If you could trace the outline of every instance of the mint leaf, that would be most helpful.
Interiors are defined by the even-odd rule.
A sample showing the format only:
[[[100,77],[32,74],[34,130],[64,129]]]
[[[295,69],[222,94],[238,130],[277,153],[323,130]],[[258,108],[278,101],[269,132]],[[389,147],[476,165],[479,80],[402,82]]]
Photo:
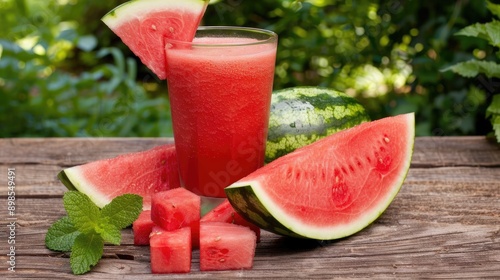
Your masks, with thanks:
[[[93,232],[96,226],[99,222],[100,216],[100,209],[92,202],[88,196],[80,192],[76,191],[69,191],[64,194],[63,200],[64,206],[72,224],[82,233],[89,233]]]
[[[45,242],[48,249],[59,251],[71,251],[70,260],[71,268],[74,274],[82,274],[90,270],[92,266],[96,265],[101,258],[103,253],[104,243],[107,242],[115,245],[119,245],[121,241],[121,229],[128,226],[137,219],[142,210],[142,197],[134,194],[127,194],[119,196],[112,200],[108,205],[104,206],[102,210],[92,202],[88,196],[78,191],[69,191],[64,194],[63,201],[64,206],[68,215],[57,221],[50,227],[46,235]]]
[[[101,213],[102,217],[106,217],[109,218],[109,222],[119,229],[122,229],[132,224],[138,217],[142,210],[143,204],[143,199],[141,196],[133,194],[126,194],[116,197],[108,204],[102,208]]]
[[[80,233],[73,225],[68,217],[66,216],[55,222],[50,228],[49,228],[45,238],[45,244],[48,249],[58,251],[62,251],[66,252],[70,251],[76,238]]]
[[[71,250],[70,261],[70,265],[72,270],[74,274],[83,274],[89,271],[92,266],[96,265],[101,258],[102,257],[104,245],[102,237],[96,233],[91,233],[85,234],[83,233],[77,236]]]
[[[105,242],[107,242],[111,243],[115,245],[120,245],[121,241],[121,233],[120,229],[115,226],[115,225],[111,223],[107,217],[103,217],[102,216],[101,221],[97,227],[96,228],[96,232],[102,237]]]

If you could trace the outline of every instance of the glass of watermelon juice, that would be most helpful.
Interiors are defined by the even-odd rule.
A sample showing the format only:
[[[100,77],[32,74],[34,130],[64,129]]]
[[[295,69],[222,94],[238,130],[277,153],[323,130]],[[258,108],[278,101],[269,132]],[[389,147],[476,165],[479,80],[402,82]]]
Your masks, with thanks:
[[[276,56],[277,36],[274,32],[260,29],[240,27],[199,27],[193,42],[166,40],[167,80],[175,143],[181,180],[184,187],[197,194],[209,197],[225,197],[224,188],[255,170],[263,165]]]

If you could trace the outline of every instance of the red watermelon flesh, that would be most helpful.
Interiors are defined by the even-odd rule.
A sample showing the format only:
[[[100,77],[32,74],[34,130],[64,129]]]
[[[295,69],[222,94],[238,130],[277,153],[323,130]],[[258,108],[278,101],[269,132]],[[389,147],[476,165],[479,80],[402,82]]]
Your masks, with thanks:
[[[183,188],[174,189],[154,194],[152,198],[151,211],[151,220],[157,225],[167,230],[175,230],[184,227],[189,227],[191,224],[200,220],[200,208],[201,198],[197,195]]]
[[[152,273],[158,274],[171,273],[186,273],[190,272],[191,266],[192,249],[191,244],[191,232],[189,228],[183,228],[172,231],[167,231],[159,227],[154,227],[150,239],[150,247],[151,269]]]
[[[155,225],[153,221],[151,219],[151,211],[149,210],[144,210],[146,211],[142,211],[137,220],[133,222],[132,229],[133,229],[134,241],[134,245],[149,245],[150,233],[151,235],[152,230]]]
[[[414,114],[405,114],[361,124],[350,129],[339,132],[306,146],[278,159],[259,169],[225,189],[228,198],[235,210],[262,228],[279,234],[326,240],[344,237],[359,231],[375,220],[389,205],[396,195],[403,183],[410,165],[414,141]]]
[[[143,197],[143,210],[150,209],[151,203],[151,195],[155,193],[180,187],[180,182],[175,147],[173,144],[165,144],[146,151],[123,154],[111,159],[105,159],[65,169],[58,174],[59,178],[68,189],[75,189],[89,196],[96,205],[102,208],[117,196],[128,193],[140,195]]]
[[[143,63],[161,79],[166,79],[165,38],[173,39],[181,41],[191,41],[193,38],[208,4],[208,0],[142,0],[140,1],[130,1],[123,4],[114,9],[104,16],[102,20],[130,49],[133,53],[139,57]]]
[[[192,243],[192,247],[195,249],[198,249],[199,247],[199,236],[200,226],[200,222],[199,220],[191,223],[189,226],[191,230]]]
[[[199,222],[220,222],[233,223],[239,225],[248,227],[255,232],[257,238],[257,242],[261,241],[260,240],[260,228],[257,226],[249,222],[242,217],[234,210],[229,201],[226,198],[222,203],[203,216]]]
[[[223,270],[246,269],[252,268],[256,245],[256,237],[254,232],[247,227],[229,223],[219,222],[204,222],[200,224],[200,271]]]

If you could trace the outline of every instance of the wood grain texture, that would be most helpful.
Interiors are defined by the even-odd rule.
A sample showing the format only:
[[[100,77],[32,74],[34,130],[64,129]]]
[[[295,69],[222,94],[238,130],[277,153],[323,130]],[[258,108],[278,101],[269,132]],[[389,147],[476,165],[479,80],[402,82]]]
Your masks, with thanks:
[[[357,279],[446,278],[450,279],[471,278],[500,278],[500,152],[497,145],[489,143],[482,137],[445,137],[441,138],[417,138],[411,169],[399,194],[380,218],[359,233],[340,240],[325,242],[287,238],[266,232],[262,233],[262,241],[258,244],[253,269],[239,271],[199,272],[199,251],[193,251],[192,272],[188,274],[163,275],[167,279],[232,279],[236,278],[259,279]],[[7,201],[7,168],[16,168],[16,273],[7,272],[7,208],[0,209],[0,249],[0,279],[24,279],[28,278],[49,279],[73,279],[69,266],[69,254],[47,250],[43,242],[48,226],[65,214],[61,198],[66,189],[56,178],[57,172],[66,167],[129,152],[144,150],[160,144],[171,143],[171,139],[70,139],[0,139],[0,187],[0,199]],[[103,260],[90,272],[78,278],[84,279],[158,279],[157,275],[150,274],[149,248],[133,246],[133,236],[130,228],[124,230],[122,246],[105,246]]]

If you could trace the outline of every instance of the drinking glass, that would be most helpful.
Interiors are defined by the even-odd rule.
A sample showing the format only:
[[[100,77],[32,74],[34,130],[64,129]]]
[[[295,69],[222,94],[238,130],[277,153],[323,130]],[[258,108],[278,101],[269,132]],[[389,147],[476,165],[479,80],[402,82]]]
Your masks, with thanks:
[[[172,118],[174,138],[179,165],[180,176],[183,187],[199,195],[209,197],[225,197],[224,188],[243,177],[263,166],[271,96],[273,84],[277,43],[277,36],[274,32],[261,29],[241,27],[200,27],[192,42],[166,40],[167,82]]]

